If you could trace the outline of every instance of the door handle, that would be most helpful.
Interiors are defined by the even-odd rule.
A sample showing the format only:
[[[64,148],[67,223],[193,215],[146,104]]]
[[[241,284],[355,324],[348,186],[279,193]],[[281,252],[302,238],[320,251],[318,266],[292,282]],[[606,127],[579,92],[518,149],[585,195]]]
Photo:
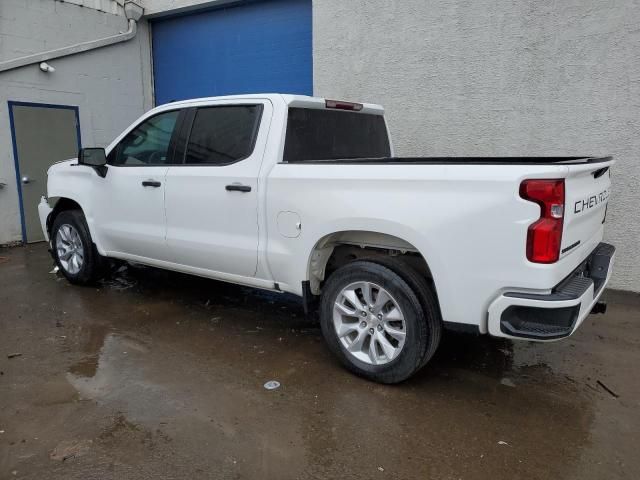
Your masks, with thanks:
[[[31,183],[31,179],[27,176],[23,176],[21,179],[21,181],[23,184],[27,184]]]
[[[146,181],[142,181],[142,186],[147,187],[152,187],[156,188],[161,186],[161,182],[153,180],[144,180]]]
[[[232,184],[230,185],[226,185],[225,189],[228,191],[232,191],[249,192],[251,191],[251,186],[239,184]]]

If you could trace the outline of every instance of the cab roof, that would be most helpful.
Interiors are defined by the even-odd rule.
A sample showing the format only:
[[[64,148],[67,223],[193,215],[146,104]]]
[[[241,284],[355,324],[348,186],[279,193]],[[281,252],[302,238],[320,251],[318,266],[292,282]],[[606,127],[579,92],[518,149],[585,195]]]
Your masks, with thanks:
[[[177,101],[159,105],[155,108],[180,107],[201,106],[203,103],[221,100],[239,100],[237,101],[262,99],[277,103],[284,102],[288,107],[311,108],[335,108],[345,110],[355,110],[361,113],[365,113],[381,115],[384,114],[384,109],[381,105],[369,103],[355,103],[339,100],[332,100],[321,97],[308,96],[304,95],[269,93],[258,93],[254,94],[247,94],[196,98]],[[362,107],[357,109],[349,108],[344,108],[345,105],[362,105]],[[328,107],[328,102],[335,102],[343,107]]]

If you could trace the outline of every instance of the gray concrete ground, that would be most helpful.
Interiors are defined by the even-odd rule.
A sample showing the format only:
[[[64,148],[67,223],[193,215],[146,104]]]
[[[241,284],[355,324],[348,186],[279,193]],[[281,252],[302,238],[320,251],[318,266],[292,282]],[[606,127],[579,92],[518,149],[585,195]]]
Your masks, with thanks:
[[[604,316],[591,316],[571,339],[548,345],[512,342],[448,333],[434,359],[419,375],[399,386],[384,386],[366,382],[345,372],[327,352],[318,327],[305,319],[297,299],[150,269],[130,269],[97,288],[75,287],[50,272],[52,265],[43,245],[0,250],[0,478],[92,479],[157,478],[286,479],[290,478],[585,479],[640,478],[640,378],[640,296],[608,292],[609,312]],[[273,378],[283,386],[267,392],[262,385]]]

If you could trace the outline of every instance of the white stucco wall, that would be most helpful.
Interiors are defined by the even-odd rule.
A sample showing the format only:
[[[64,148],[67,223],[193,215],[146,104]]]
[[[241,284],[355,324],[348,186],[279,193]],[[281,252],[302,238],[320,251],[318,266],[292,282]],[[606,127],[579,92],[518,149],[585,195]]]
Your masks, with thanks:
[[[79,106],[82,143],[86,146],[105,146],[137,117],[152,106],[149,28],[144,20],[139,25],[137,37],[127,42],[76,55],[48,61],[57,70],[50,74],[42,72],[36,64],[0,73],[0,180],[8,185],[0,190],[0,244],[21,240],[19,209],[7,100],[11,100]],[[128,29],[125,17],[71,4],[50,0],[0,0],[0,61],[111,35]]]
[[[320,96],[382,103],[386,108],[398,155],[552,155],[613,154],[617,161],[612,176],[614,186],[607,221],[606,239],[618,248],[612,287],[640,292],[640,2],[636,0],[499,1],[491,0],[442,0],[428,3],[422,0],[315,0],[313,4],[314,58],[314,92]]]

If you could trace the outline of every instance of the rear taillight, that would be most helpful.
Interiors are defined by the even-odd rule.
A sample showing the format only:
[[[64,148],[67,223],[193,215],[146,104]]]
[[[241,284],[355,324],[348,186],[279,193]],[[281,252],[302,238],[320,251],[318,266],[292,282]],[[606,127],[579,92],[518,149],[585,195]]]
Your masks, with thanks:
[[[562,238],[565,196],[565,185],[563,179],[533,179],[523,181],[520,186],[520,194],[521,198],[537,203],[541,208],[541,214],[539,219],[528,227],[526,254],[529,261],[537,263],[555,263],[559,257]]]

